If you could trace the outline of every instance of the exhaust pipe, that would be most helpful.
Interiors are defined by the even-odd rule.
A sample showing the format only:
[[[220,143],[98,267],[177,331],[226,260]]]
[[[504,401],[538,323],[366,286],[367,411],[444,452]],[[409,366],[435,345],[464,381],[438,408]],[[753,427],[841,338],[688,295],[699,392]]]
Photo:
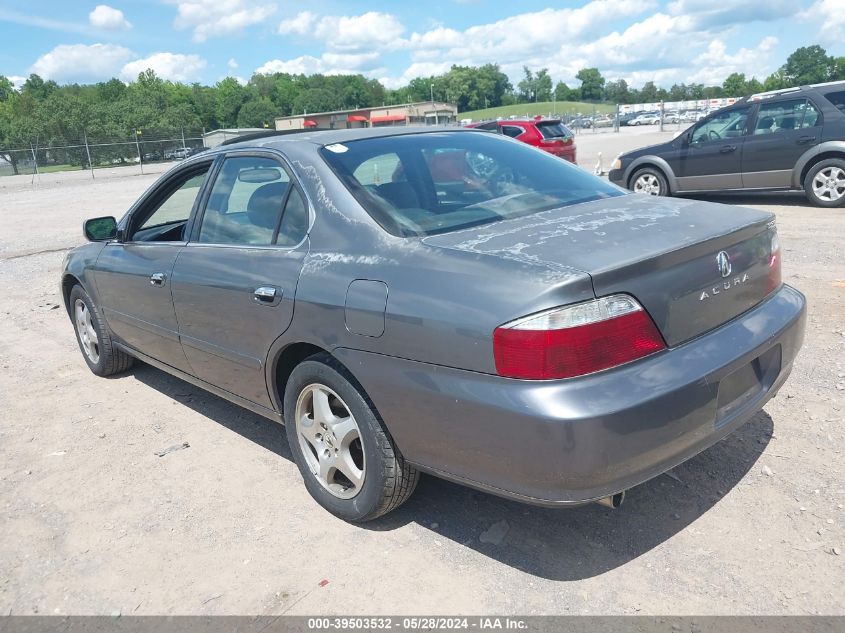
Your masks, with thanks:
[[[609,496],[596,500],[595,503],[612,509],[616,509],[620,507],[624,501],[625,497],[625,491]]]

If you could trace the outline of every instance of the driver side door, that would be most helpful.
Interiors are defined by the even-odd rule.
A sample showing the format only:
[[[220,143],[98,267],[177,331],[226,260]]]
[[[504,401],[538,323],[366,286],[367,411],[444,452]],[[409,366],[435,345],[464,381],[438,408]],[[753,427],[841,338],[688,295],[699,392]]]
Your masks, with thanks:
[[[678,191],[703,191],[742,188],[742,172],[741,168],[742,146],[746,136],[751,106],[745,105],[721,110],[694,126],[679,156],[676,172]]]
[[[177,256],[187,241],[191,220],[212,161],[205,161],[187,166],[173,174],[148,193],[131,211],[123,230],[123,239],[106,243],[99,257],[94,272],[95,280],[104,316],[109,327],[119,341],[159,361],[191,374],[191,369],[180,343],[170,284],[172,271]]]

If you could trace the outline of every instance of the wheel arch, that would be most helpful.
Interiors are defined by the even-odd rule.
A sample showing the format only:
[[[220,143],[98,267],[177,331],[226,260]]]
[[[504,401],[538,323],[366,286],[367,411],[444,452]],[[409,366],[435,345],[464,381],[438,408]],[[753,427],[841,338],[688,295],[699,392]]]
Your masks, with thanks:
[[[670,193],[675,193],[677,190],[677,184],[674,172],[666,160],[658,156],[652,155],[647,155],[635,159],[628,167],[625,172],[624,180],[626,188],[630,189],[633,176],[637,171],[643,168],[650,167],[661,171],[668,184]]]
[[[845,141],[828,141],[817,146],[807,151],[799,158],[793,171],[793,187],[797,189],[803,188],[805,179],[810,170],[821,161],[832,158],[845,159]]]
[[[63,302],[65,309],[70,317],[71,312],[70,299],[70,294],[74,286],[77,285],[84,287],[82,283],[77,277],[77,276],[71,273],[66,273],[62,276],[61,285],[61,289]]]

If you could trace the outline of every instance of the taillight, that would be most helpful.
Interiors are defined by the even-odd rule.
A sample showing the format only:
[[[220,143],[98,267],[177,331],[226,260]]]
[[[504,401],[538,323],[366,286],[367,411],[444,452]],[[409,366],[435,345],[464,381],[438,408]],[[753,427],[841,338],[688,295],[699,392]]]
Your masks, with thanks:
[[[665,343],[649,315],[632,297],[625,295],[614,295],[533,315],[501,326],[494,331],[494,355],[498,374],[506,377],[526,379],[558,379],[579,376],[621,365],[665,349]]]
[[[770,249],[768,277],[768,292],[771,292],[779,288],[782,282],[781,259],[781,251],[776,227],[772,227],[774,232],[772,236]]]

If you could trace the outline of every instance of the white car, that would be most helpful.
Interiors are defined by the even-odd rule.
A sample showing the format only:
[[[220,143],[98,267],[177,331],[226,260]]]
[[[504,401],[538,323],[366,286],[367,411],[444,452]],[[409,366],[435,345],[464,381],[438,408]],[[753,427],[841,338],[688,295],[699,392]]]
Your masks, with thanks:
[[[628,125],[650,125],[659,124],[661,119],[660,114],[643,114],[630,121]]]

